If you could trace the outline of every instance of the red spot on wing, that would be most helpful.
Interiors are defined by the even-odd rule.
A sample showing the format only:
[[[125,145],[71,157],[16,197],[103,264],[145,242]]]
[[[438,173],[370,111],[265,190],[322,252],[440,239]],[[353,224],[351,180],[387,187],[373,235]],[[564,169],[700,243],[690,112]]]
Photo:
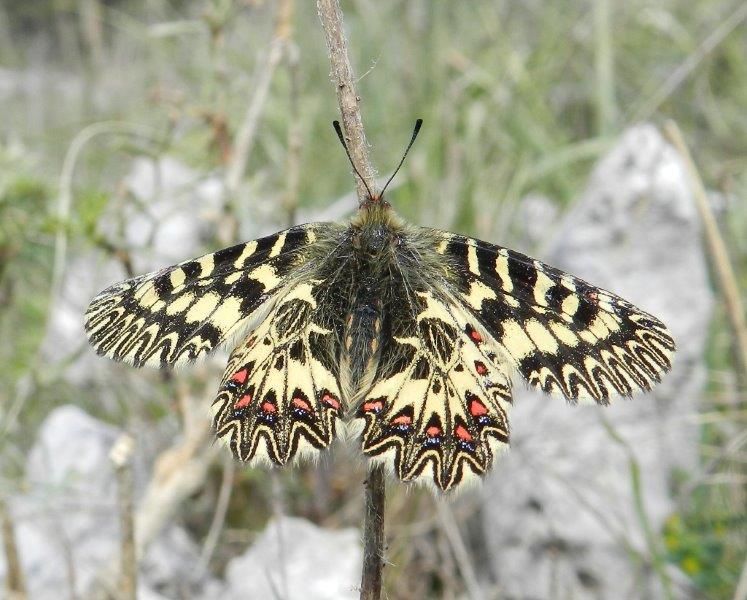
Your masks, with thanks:
[[[482,343],[483,339],[480,333],[469,324],[467,324],[467,332],[470,338],[476,343]]]
[[[277,412],[277,408],[274,403],[268,402],[264,402],[261,407],[264,412],[269,413],[275,413]]]
[[[474,397],[470,402],[469,407],[470,414],[474,417],[478,417],[486,415],[488,411],[484,404]]]
[[[294,397],[292,400],[293,405],[298,408],[302,410],[307,412],[311,412],[311,408],[308,402],[302,398]]]
[[[485,375],[487,372],[487,368],[484,363],[483,363],[479,361],[475,361],[475,366],[476,370],[479,375]]]
[[[339,400],[329,393],[324,393],[322,397],[321,402],[327,405],[336,410],[339,410],[340,406]]]
[[[246,368],[234,373],[231,378],[231,381],[241,384],[245,383],[248,375],[248,371]]]
[[[430,437],[436,437],[441,435],[441,428],[437,426],[433,425],[434,426],[429,426],[426,430],[426,434]]]
[[[455,429],[455,435],[461,440],[467,442],[473,442],[473,437],[466,428],[462,425],[458,425]]]
[[[235,402],[234,407],[236,410],[243,409],[251,403],[253,399],[251,394],[245,394]]]
[[[370,401],[363,404],[363,408],[364,412],[380,412],[383,408],[383,402],[380,400],[373,400],[375,401]]]
[[[407,415],[401,415],[391,420],[391,425],[401,425],[408,426],[412,424],[412,418]]]

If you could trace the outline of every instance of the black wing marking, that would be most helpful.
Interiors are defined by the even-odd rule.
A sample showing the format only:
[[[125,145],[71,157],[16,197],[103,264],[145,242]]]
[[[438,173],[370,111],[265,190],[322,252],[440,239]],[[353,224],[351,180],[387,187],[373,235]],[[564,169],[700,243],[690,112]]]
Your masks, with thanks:
[[[468,332],[474,330],[475,317],[449,299],[442,297],[434,290],[414,292],[410,306],[400,306],[391,337],[384,344],[375,383],[366,394],[355,415],[361,430],[362,450],[366,455],[385,462],[401,480],[423,482],[443,491],[454,489],[476,479],[491,468],[495,455],[507,448],[509,436],[508,414],[511,402],[510,379],[505,365],[493,350]],[[412,318],[405,317],[411,307]]]
[[[618,296],[517,252],[478,240],[437,230],[440,239],[436,251],[452,259],[458,295],[466,308],[478,318],[480,324],[529,383],[549,393],[560,393],[570,400],[589,398],[605,405],[614,393],[627,396],[636,390],[648,391],[670,367],[675,344],[666,326],[654,316],[644,312]]]

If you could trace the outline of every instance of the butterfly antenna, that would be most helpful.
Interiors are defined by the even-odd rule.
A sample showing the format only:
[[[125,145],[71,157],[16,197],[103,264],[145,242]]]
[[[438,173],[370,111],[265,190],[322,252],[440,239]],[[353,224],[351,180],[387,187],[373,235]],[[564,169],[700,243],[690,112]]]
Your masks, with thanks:
[[[381,198],[390,183],[401,168],[410,149],[413,145],[418,135],[420,130],[423,123],[423,120],[419,118],[416,121],[412,135],[411,139],[404,153],[400,162],[384,186],[380,194],[379,194]]]
[[[340,142],[344,149],[351,165],[354,171],[364,185],[368,193],[369,198],[373,199],[374,197],[366,181],[360,173],[357,168],[353,160],[343,136],[343,133],[339,121],[335,120],[333,122],[333,126],[336,132]]]

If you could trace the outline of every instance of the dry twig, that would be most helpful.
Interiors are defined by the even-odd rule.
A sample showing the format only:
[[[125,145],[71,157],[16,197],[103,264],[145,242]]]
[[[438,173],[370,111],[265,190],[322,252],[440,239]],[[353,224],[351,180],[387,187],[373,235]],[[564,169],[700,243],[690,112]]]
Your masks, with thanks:
[[[651,116],[710,54],[734,31],[747,19],[747,3],[736,3],[736,9],[714,29],[703,41],[681,64],[671,71],[665,80],[655,92],[651,98],[646,99],[633,114],[628,122],[636,122],[646,120]]]
[[[738,359],[738,369],[743,377],[747,377],[747,324],[745,320],[745,310],[739,290],[735,273],[730,260],[727,249],[711,209],[704,185],[679,128],[675,122],[670,120],[665,123],[664,130],[667,136],[683,159],[690,178],[696,206],[703,224],[705,240],[719,286],[723,295],[734,338],[735,348]]]
[[[290,95],[288,141],[288,145],[286,165],[286,189],[283,198],[283,204],[287,220],[287,226],[293,226],[296,222],[300,173],[300,161],[302,146],[301,133],[300,128],[301,124],[299,110],[299,90],[300,84],[299,55],[298,47],[289,39],[286,50],[286,58],[290,81]]]
[[[733,598],[733,600],[747,600],[747,556],[745,559],[742,569]]]
[[[450,546],[454,559],[463,579],[469,595],[472,600],[482,600],[484,597],[477,578],[470,555],[460,531],[456,520],[450,506],[439,498],[436,498],[436,506],[439,520],[443,531]]]
[[[279,588],[279,594],[280,598],[288,598],[288,573],[287,564],[286,539],[283,531],[284,527],[285,503],[283,484],[279,473],[277,469],[273,469],[270,473],[271,481],[271,489],[272,507],[278,544],[278,560]]]
[[[226,451],[223,455],[223,475],[214,513],[208,533],[205,538],[197,567],[195,571],[198,575],[206,572],[216,547],[222,530],[225,523],[225,519],[227,514],[234,482],[235,464],[233,456]]]
[[[179,392],[184,420],[184,437],[162,453],[156,460],[153,473],[147,489],[134,515],[134,566],[138,564],[155,538],[172,518],[183,502],[203,485],[219,447],[207,445],[209,426],[203,411],[183,388]],[[90,598],[100,598],[114,589],[118,582],[122,582],[124,575],[120,566],[113,565],[105,568],[95,579],[86,596]]]
[[[15,538],[14,528],[12,518],[4,499],[0,497],[0,527],[2,534],[2,538],[5,555],[6,566],[5,583],[5,596],[10,600],[25,600],[27,596],[25,581],[21,565]]]
[[[152,541],[171,519],[185,499],[197,491],[204,483],[209,468],[220,447],[216,445],[208,446],[208,441],[210,428],[203,409],[182,389],[181,394],[185,425],[183,438],[161,454],[156,461],[153,475],[136,515],[137,556],[141,559]]]
[[[347,43],[344,34],[343,16],[339,4],[339,0],[318,0],[317,5],[319,14],[324,30],[330,57],[332,81],[336,86],[342,121],[348,147],[354,162],[369,188],[373,190],[375,172],[371,164],[360,113],[359,100],[355,87],[355,76],[348,56]],[[363,202],[367,196],[366,188],[361,180],[356,179],[356,187],[359,201]]]
[[[735,352],[738,362],[737,368],[743,381],[747,376],[747,324],[745,320],[745,310],[738,287],[736,276],[729,257],[727,249],[710,206],[704,185],[686,143],[676,122],[669,120],[664,125],[665,133],[682,157],[689,174],[695,200],[703,225],[706,244],[720,289],[723,295],[727,313],[734,338]],[[747,600],[747,558],[745,560],[734,596],[734,600]],[[747,16],[747,4],[740,10],[740,20]],[[731,444],[725,447],[725,452],[730,449]],[[698,483],[706,483],[701,478]],[[731,412],[728,418],[734,418]]]
[[[238,190],[240,182],[243,176],[253,148],[261,114],[265,106],[271,82],[282,57],[287,38],[291,30],[292,6],[291,0],[281,0],[279,7],[274,36],[267,53],[265,60],[259,68],[253,96],[247,107],[243,120],[237,133],[233,151],[226,175],[226,186],[229,196],[229,200],[233,200]]]
[[[382,572],[384,563],[385,535],[385,474],[382,465],[371,465],[365,483],[364,530],[364,549],[360,596],[361,600],[377,600],[381,597],[382,585]]]
[[[137,592],[137,563],[135,539],[133,478],[131,461],[133,450],[133,440],[128,434],[123,434],[119,438],[110,452],[110,460],[114,464],[117,486],[121,533],[120,577],[118,586],[119,596],[124,600],[135,600]]]

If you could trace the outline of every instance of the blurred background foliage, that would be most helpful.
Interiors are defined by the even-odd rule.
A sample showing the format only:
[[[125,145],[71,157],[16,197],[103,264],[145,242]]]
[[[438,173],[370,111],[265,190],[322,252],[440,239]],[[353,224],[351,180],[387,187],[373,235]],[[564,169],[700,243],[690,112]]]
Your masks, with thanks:
[[[564,209],[580,195],[591,165],[626,127],[638,121],[675,119],[686,135],[708,187],[717,192],[722,228],[742,285],[747,285],[747,46],[744,3],[731,0],[523,1],[430,3],[426,0],[351,0],[343,3],[373,161],[385,175],[395,164],[417,116],[425,119],[424,130],[390,199],[408,219],[516,245],[512,221],[518,201],[529,194],[542,194]],[[107,210],[135,201],[122,184],[135,158],[176,157],[206,177],[223,177],[232,158],[235,137],[266,63],[269,44],[278,31],[277,6],[268,0],[10,0],[0,5],[0,230],[0,446],[4,489],[19,488],[23,459],[44,416],[56,405],[72,401],[107,421],[128,428],[141,421],[167,423],[163,429],[174,431],[171,379],[162,380],[160,398],[120,389],[118,403],[101,405],[96,390],[76,386],[61,376],[82,349],[64,350],[56,363],[39,362],[55,280],[55,239],[63,231],[71,254],[93,249],[125,259],[110,281],[138,271],[138,254],[96,227]],[[298,210],[321,210],[352,190],[351,174],[329,123],[339,115],[314,2],[296,2],[290,37],[297,62],[284,60],[272,77],[252,153],[236,194],[226,197],[222,213],[231,227],[216,227],[199,251],[237,240],[244,224],[262,220],[263,231],[281,227],[295,216],[295,192],[288,187],[289,146],[298,147]],[[747,455],[724,448],[726,437],[717,420],[702,425],[702,461],[728,462],[729,480],[697,484],[661,532],[670,560],[690,576],[706,598],[730,598],[742,568],[747,542],[745,491]],[[361,466],[337,461],[322,490],[311,468],[283,475],[288,512],[331,524],[357,524],[360,507],[357,484]],[[718,307],[708,351],[709,376],[702,410],[721,412],[736,427],[744,427],[745,399],[733,364],[731,335],[722,308]],[[272,513],[272,493],[260,494],[262,472],[239,470],[216,567]],[[460,584],[441,579],[422,545],[402,543],[390,549],[392,597],[413,583],[397,576],[418,554],[424,572],[418,589],[434,591]],[[222,474],[217,464],[208,484],[186,511],[185,520],[199,536],[205,533]],[[428,495],[394,493],[390,507],[393,523],[411,523],[413,515],[434,510]],[[215,373],[179,374],[208,401]],[[71,194],[69,216],[59,212],[66,194]]]

